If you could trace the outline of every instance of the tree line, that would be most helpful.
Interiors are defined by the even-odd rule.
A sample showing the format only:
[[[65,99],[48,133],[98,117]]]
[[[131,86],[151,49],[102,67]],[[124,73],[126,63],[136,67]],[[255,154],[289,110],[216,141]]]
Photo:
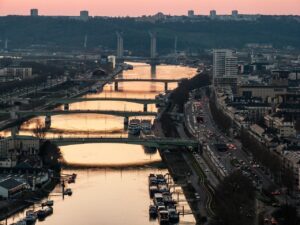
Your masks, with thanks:
[[[184,20],[175,22],[159,21],[153,23],[145,21],[139,21],[134,18],[93,18],[88,21],[81,21],[64,18],[9,16],[0,18],[0,40],[10,39],[9,48],[44,47],[50,47],[56,49],[66,49],[83,48],[84,36],[88,36],[87,48],[116,49],[116,37],[115,32],[120,31],[124,32],[124,47],[135,55],[142,55],[149,54],[150,39],[147,31],[157,31],[159,54],[169,53],[174,51],[174,40],[176,35],[178,38],[178,50],[183,50],[196,52],[209,48],[240,48],[244,46],[248,43],[269,43],[279,48],[283,48],[287,46],[292,46],[299,49],[300,45],[299,39],[300,33],[299,22],[294,19],[287,17],[262,17],[254,21],[227,21],[204,19],[197,21]]]

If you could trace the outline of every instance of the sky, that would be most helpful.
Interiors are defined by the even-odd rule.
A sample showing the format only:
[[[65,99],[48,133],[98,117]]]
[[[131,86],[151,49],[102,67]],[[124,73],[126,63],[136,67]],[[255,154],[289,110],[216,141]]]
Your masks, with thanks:
[[[131,16],[152,15],[158,12],[163,12],[164,14],[179,15],[185,15],[189,9],[195,10],[195,14],[208,14],[211,9],[215,9],[218,14],[230,14],[233,9],[237,9],[240,13],[251,14],[261,14],[300,15],[300,0],[0,0],[0,15],[28,15],[31,8],[39,8],[39,15],[78,15],[80,10],[88,10],[91,16]]]

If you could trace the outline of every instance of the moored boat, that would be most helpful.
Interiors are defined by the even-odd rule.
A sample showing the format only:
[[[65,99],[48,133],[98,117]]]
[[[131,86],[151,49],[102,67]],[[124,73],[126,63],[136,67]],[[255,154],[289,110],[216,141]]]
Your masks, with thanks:
[[[136,119],[131,119],[133,120],[130,120],[128,127],[128,133],[131,135],[139,135],[140,133],[140,120]]]
[[[53,206],[54,202],[53,200],[47,200],[47,201],[42,203],[42,205],[41,203],[42,207],[47,206]]]
[[[27,225],[30,225],[35,224],[35,223],[37,219],[37,213],[32,210],[28,210],[27,212],[26,210],[26,216],[24,220],[25,220]]]
[[[156,218],[157,216],[157,210],[155,206],[154,205],[150,205],[149,208],[149,216],[152,218]]]
[[[72,190],[69,188],[68,188],[64,191],[64,195],[66,195],[71,196],[72,194]]]
[[[161,225],[166,224],[170,223],[169,222],[169,214],[167,210],[162,210],[158,212],[158,218],[159,222]]]
[[[153,198],[154,196],[154,194],[159,192],[157,186],[155,185],[151,185],[149,188],[149,192],[150,198]]]
[[[163,195],[160,193],[155,193],[154,195],[153,202],[157,207],[161,202],[163,205]]]
[[[177,208],[170,208],[168,209],[169,217],[169,221],[172,223],[177,223],[179,222],[179,218],[180,218],[179,214],[176,209]]]
[[[51,207],[45,207],[45,208],[38,211],[37,214],[38,219],[41,220],[45,219],[45,218],[53,213],[53,208]]]

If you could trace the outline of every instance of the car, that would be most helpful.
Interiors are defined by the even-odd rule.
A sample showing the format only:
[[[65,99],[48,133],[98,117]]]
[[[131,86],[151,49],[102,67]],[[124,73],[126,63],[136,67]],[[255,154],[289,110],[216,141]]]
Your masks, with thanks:
[[[281,195],[281,192],[277,190],[270,193],[273,195]]]
[[[200,196],[199,193],[196,193],[194,194],[196,199],[199,200],[200,200]]]

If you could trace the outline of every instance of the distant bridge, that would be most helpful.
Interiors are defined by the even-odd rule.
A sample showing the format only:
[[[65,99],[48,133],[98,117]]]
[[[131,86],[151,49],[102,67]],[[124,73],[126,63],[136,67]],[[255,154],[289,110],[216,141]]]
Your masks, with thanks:
[[[97,97],[93,98],[53,98],[47,99],[56,103],[66,104],[78,102],[95,101],[119,101],[135,103],[140,104],[151,104],[162,103],[163,101],[159,99],[152,99],[134,98],[130,98],[112,97]]]
[[[64,137],[60,138],[53,138],[47,139],[50,141],[55,143],[59,146],[73,145],[77,144],[94,143],[119,143],[130,144],[141,145],[149,147],[161,148],[176,147],[198,147],[199,143],[195,140],[188,139],[168,138],[158,138],[154,137],[150,139],[151,138],[132,138],[112,137]]]
[[[55,103],[66,104],[64,105],[77,102],[96,101],[118,101],[129,102],[133,103],[142,104],[144,107],[144,113],[145,111],[146,113],[148,104],[154,104],[163,103],[163,100],[159,99],[151,99],[133,98],[129,98],[111,97],[97,97],[93,98],[53,98],[47,99]],[[68,108],[68,106],[65,107]]]
[[[184,79],[161,79],[137,78],[120,78],[118,79],[111,80],[103,79],[82,79],[76,80],[76,79],[73,81],[97,81],[106,82],[110,82],[115,84],[115,89],[117,92],[118,88],[118,83],[123,82],[151,82],[160,83],[164,83],[165,89],[166,92],[168,89],[168,84],[171,83],[179,83]]]
[[[128,117],[143,116],[156,116],[157,114],[156,112],[152,112],[134,111],[128,111],[108,110],[59,110],[45,110],[41,111],[18,111],[12,112],[4,111],[0,111],[0,114],[12,114],[23,116],[51,116],[58,115],[79,114],[101,114],[117,116],[128,118]]]

